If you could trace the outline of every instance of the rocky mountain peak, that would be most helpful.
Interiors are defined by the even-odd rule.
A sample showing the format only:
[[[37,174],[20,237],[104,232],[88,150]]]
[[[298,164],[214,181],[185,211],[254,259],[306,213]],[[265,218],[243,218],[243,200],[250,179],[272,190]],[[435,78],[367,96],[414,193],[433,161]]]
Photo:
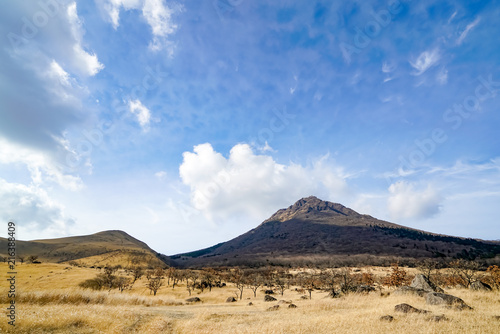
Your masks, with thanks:
[[[322,200],[314,196],[309,196],[299,200],[292,205],[285,209],[280,209],[268,219],[264,222],[275,221],[286,221],[295,218],[299,218],[308,215],[312,215],[320,213],[326,213],[332,215],[355,217],[360,217],[361,215],[353,210],[346,207],[341,204]]]

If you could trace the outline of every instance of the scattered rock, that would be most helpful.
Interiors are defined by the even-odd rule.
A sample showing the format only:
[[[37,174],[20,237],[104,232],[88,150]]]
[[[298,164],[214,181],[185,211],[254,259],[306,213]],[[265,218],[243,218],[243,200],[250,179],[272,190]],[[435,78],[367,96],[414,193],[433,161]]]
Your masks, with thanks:
[[[368,293],[376,290],[375,289],[375,288],[371,286],[367,285],[359,285],[356,291],[358,293]]]
[[[431,316],[426,319],[428,321],[440,322],[441,321],[449,321],[449,317],[448,319],[444,314],[440,315],[437,315]]]
[[[393,294],[398,295],[405,295],[412,294],[417,295],[421,297],[424,297],[427,292],[425,290],[421,289],[414,288],[409,286],[403,286],[394,291]]]
[[[192,303],[197,302],[201,302],[201,299],[198,297],[193,297],[186,299],[186,302]]]
[[[277,311],[279,309],[279,305],[275,305],[273,306],[268,308],[267,310],[270,311]]]
[[[292,303],[288,305],[288,308],[296,308],[298,307],[294,304]]]
[[[270,289],[266,290],[263,292],[267,295],[274,294],[274,291]]]
[[[228,297],[226,300],[227,303],[234,302],[238,301],[235,299],[237,298],[232,297]]]
[[[264,299],[265,302],[269,302],[276,301],[277,299],[269,295],[266,295]]]
[[[422,274],[417,274],[410,285],[411,288],[414,288],[418,290],[423,290],[427,292],[436,292],[443,293],[444,291],[433,283],[426,277]]]
[[[480,281],[476,281],[471,284],[470,289],[478,291],[492,291],[492,290],[491,286],[487,284]]]
[[[442,293],[432,292],[433,293],[428,293],[426,296],[426,303],[432,305],[441,305],[454,306],[457,310],[472,309],[472,308],[465,303],[462,299],[451,295]]]
[[[291,301],[280,300],[278,303],[279,305],[284,304],[290,304],[293,302]]]
[[[394,319],[394,317],[390,315],[384,315],[386,316],[382,316],[381,315],[380,320],[385,321],[387,321],[392,322]]]
[[[403,304],[399,304],[395,306],[395,310],[396,312],[409,313],[421,313],[425,314],[430,312],[429,311],[423,310],[418,309],[408,304],[404,303]]]

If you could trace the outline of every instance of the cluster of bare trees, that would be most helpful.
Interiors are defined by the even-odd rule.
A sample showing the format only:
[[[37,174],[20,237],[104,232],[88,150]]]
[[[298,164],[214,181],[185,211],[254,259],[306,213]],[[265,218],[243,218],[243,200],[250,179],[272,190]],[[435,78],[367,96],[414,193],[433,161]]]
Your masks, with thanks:
[[[127,269],[121,269],[110,267],[102,268],[95,278],[81,282],[81,287],[99,290],[103,289],[107,290],[116,289],[120,291],[131,289],[135,282],[144,277],[145,281],[144,285],[154,296],[163,287],[170,287],[174,289],[184,285],[190,296],[195,291],[201,293],[206,290],[211,291],[215,287],[222,287],[229,283],[235,288],[236,298],[242,299],[245,290],[250,290],[255,298],[260,287],[267,293],[275,293],[283,295],[292,285],[297,291],[302,292],[312,299],[312,292],[316,290],[327,291],[331,297],[335,297],[353,292],[366,291],[366,287],[380,286],[397,287],[409,284],[414,277],[397,264],[393,264],[388,274],[384,277],[376,276],[369,271],[346,267],[338,268],[305,268],[292,270],[288,268],[276,267],[249,268],[245,269],[237,267],[221,268],[206,268],[199,270],[170,268],[145,269],[138,267]],[[481,271],[479,265],[474,261],[456,260],[449,263],[444,263],[433,260],[422,260],[417,267],[422,274],[438,285],[447,286],[459,286],[468,287],[476,281],[480,280],[500,289],[500,268],[495,265]]]

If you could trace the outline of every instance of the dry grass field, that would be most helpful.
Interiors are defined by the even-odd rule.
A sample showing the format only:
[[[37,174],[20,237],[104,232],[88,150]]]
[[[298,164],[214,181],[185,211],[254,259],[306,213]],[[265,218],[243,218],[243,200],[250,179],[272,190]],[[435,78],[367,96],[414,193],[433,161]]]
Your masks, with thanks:
[[[500,292],[476,292],[463,289],[454,289],[445,291],[461,298],[475,309],[468,311],[459,311],[438,306],[426,305],[424,298],[411,295],[391,295],[382,297],[378,291],[363,295],[353,293],[343,297],[333,299],[328,297],[326,292],[314,291],[311,300],[306,300],[292,287],[284,292],[284,296],[274,295],[279,300],[291,301],[298,307],[291,310],[285,302],[277,310],[268,312],[268,308],[279,302],[264,302],[264,293],[259,291],[254,299],[251,289],[245,289],[242,300],[232,303],[225,303],[227,297],[234,296],[235,287],[230,285],[201,293],[197,290],[192,295],[200,298],[202,302],[189,304],[185,300],[190,296],[183,283],[174,289],[164,286],[158,292],[157,296],[151,296],[145,286],[145,279],[136,282],[133,288],[120,293],[116,288],[110,292],[78,289],[78,283],[96,275],[96,269],[72,267],[62,264],[18,264],[16,291],[17,295],[17,319],[15,329],[8,325],[6,316],[0,322],[0,331],[7,333],[230,333],[437,333],[499,333],[500,323]],[[433,314],[404,314],[395,312],[394,306],[401,303],[407,303],[417,308],[427,310]],[[0,285],[0,300],[4,314],[7,306],[7,281],[3,278]],[[445,314],[448,320],[438,322],[429,320],[431,316]],[[387,314],[395,317],[392,323],[379,319]],[[374,268],[372,272],[384,275],[386,269]],[[7,272],[6,264],[1,263],[0,270]]]

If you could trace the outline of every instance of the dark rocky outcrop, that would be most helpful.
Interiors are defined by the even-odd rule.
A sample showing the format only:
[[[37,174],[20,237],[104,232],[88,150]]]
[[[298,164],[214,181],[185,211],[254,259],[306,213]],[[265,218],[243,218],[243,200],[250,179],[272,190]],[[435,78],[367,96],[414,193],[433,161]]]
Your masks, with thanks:
[[[492,291],[492,290],[491,286],[487,284],[480,281],[476,281],[471,284],[470,289],[478,291]]]
[[[277,299],[269,295],[266,295],[264,299],[265,302],[269,302],[276,301]]]
[[[201,302],[201,299],[198,297],[192,297],[187,299],[186,298],[186,302],[190,303]]]
[[[458,310],[473,309],[465,303],[461,298],[456,297],[452,295],[441,293],[433,292],[426,295],[426,303],[432,305],[443,305],[453,307]]]
[[[404,303],[403,304],[399,304],[395,306],[395,310],[396,312],[409,313],[420,313],[424,314],[429,313],[429,311],[423,310],[418,309],[408,304]]]

